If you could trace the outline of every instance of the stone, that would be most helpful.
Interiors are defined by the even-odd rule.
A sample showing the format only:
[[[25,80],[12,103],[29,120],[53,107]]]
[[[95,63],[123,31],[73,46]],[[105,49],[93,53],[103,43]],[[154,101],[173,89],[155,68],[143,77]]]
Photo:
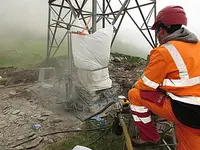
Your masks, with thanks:
[[[19,116],[13,115],[12,114],[9,118],[10,121],[14,121],[19,118]]]
[[[35,132],[31,131],[28,135],[29,138],[34,136],[35,134]]]
[[[47,89],[48,88],[53,88],[53,85],[44,83],[43,85],[42,83],[42,87]]]
[[[2,113],[5,115],[10,111],[6,109],[5,110],[4,109]]]
[[[54,123],[59,123],[63,121],[63,120],[59,118],[55,118],[51,121]]]
[[[15,91],[10,91],[9,94],[10,96],[14,96],[18,93]]]
[[[21,113],[20,112],[20,110],[16,110],[11,113],[14,115]]]
[[[4,135],[2,134],[4,133],[0,133],[0,138],[3,138]]]
[[[51,144],[54,142],[52,139],[48,139],[48,143]]]
[[[22,116],[26,114],[24,112],[20,112],[19,115]]]
[[[30,92],[32,91],[29,89],[25,89],[25,91],[29,93]]]
[[[49,116],[53,114],[54,113],[50,111],[46,111],[42,113],[41,116]]]
[[[17,137],[17,140],[21,140],[25,138],[25,136],[23,135],[21,135]]]
[[[29,143],[29,144],[26,145],[26,149],[28,149],[36,147],[42,142],[43,138],[44,137],[39,137],[37,138]]]
[[[4,78],[1,78],[0,81],[0,85],[6,85],[8,79]]]
[[[0,85],[0,88],[4,88],[6,86],[4,85]]]
[[[8,126],[7,122],[3,120],[4,121],[0,121],[0,129],[4,128]]]
[[[14,148],[16,148],[16,150],[23,150],[25,148],[22,146],[18,146]]]
[[[48,141],[48,137],[46,135],[44,138],[44,141]]]
[[[45,117],[41,117],[37,118],[39,121],[43,121],[47,120],[47,117],[43,116]]]

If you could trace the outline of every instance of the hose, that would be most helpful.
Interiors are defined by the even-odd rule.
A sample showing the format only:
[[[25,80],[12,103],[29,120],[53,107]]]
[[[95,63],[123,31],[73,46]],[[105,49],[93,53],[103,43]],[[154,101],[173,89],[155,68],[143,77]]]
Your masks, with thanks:
[[[105,135],[109,132],[112,127],[111,125],[106,131],[95,140],[86,146],[88,147],[92,145],[98,141]]]
[[[88,120],[97,115],[100,114],[106,110],[107,108],[116,103],[117,102],[111,101],[113,102],[108,103],[105,107],[96,113],[83,120],[84,121]]]
[[[122,114],[118,114],[118,115],[120,122],[120,123],[122,127],[124,136],[126,141],[126,145],[128,150],[133,150],[133,148],[130,136],[127,129],[125,122],[124,122]]]
[[[98,128],[84,129],[79,129],[69,130],[57,131],[49,133],[45,133],[38,136],[42,137],[46,137],[45,136],[57,134],[62,133],[78,132],[89,131],[93,131],[105,129],[107,128],[110,129],[110,125],[109,127],[102,127]],[[37,138],[38,137],[33,137],[33,138],[26,140],[17,144],[12,146],[12,148],[14,148],[20,145],[24,144],[33,140]]]

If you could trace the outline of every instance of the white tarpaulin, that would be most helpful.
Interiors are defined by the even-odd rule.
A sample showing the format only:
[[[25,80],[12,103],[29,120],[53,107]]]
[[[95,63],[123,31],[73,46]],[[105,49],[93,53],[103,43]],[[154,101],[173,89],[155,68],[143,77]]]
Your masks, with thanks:
[[[84,87],[90,91],[95,91],[109,88],[112,86],[112,82],[110,78],[109,79],[109,74],[107,66],[108,66],[110,54],[110,49],[112,38],[113,32],[113,28],[111,25],[110,27],[101,29],[92,34],[87,35],[83,35],[73,34],[72,37],[72,51],[75,65],[78,69],[78,76],[79,80]]]

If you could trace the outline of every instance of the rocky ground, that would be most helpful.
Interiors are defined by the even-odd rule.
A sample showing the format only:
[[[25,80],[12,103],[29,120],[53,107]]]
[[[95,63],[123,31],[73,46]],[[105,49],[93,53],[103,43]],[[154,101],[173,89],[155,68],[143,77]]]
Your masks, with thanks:
[[[37,82],[38,76],[38,71],[37,67],[29,69],[20,69],[11,67],[9,68],[0,68],[0,76],[2,77],[0,80],[0,114],[0,150],[13,149],[39,149],[43,146],[48,143],[52,143],[62,138],[65,134],[46,135],[55,131],[63,131],[69,129],[76,129],[80,127],[83,123],[71,112],[66,112],[63,105],[60,100],[60,90],[56,83],[61,78],[55,78],[50,81],[46,82]],[[113,81],[114,88],[104,91],[108,97],[113,97],[113,93],[117,95],[123,94],[126,95],[128,91],[142,73],[146,64],[145,61],[138,58],[133,58],[128,56],[118,55],[112,55],[111,62],[109,66],[110,76]],[[39,124],[38,129],[35,129],[32,125]]]

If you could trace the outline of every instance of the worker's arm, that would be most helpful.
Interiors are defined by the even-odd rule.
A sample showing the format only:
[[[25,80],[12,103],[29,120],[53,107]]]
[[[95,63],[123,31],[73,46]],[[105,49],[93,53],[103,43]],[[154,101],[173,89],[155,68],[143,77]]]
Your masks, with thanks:
[[[136,88],[142,90],[149,90],[153,91],[157,89],[160,84],[162,83],[166,76],[167,72],[167,64],[164,58],[158,50],[154,49],[153,51],[152,49],[150,56],[150,60],[147,67],[146,68],[142,76],[136,83]]]

